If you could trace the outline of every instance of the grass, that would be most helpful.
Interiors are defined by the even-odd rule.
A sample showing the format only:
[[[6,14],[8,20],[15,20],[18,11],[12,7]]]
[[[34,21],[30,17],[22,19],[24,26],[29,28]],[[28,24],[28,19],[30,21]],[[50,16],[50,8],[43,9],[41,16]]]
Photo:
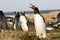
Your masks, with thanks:
[[[22,32],[21,30],[16,31],[18,30],[8,30],[5,32],[0,32],[0,40],[40,40],[37,36],[36,38],[35,31],[35,30],[33,26],[28,28],[30,29],[29,30],[28,35],[26,32]],[[47,39],[45,40],[60,40],[60,29],[56,29],[49,31],[47,29]]]

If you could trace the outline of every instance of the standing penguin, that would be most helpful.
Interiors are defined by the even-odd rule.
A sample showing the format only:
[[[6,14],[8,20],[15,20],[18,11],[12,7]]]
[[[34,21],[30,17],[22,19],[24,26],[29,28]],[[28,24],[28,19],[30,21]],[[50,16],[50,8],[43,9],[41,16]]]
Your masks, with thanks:
[[[30,5],[29,7],[34,10],[34,15],[35,13],[34,18],[34,23],[36,32],[36,36],[38,36],[40,38],[46,38],[46,27],[45,22],[43,17],[40,13],[38,9],[38,8],[31,4]]]
[[[20,21],[21,27],[24,32],[28,32],[27,20],[27,19],[25,15],[25,11],[23,11],[22,13],[21,11]]]
[[[15,16],[13,26],[14,24],[14,29],[18,30],[19,28],[18,24],[19,22],[19,18],[20,16],[19,12],[14,12]]]
[[[4,11],[0,11],[0,30],[2,30],[2,32],[6,30],[7,30],[7,21],[5,16],[3,12]]]

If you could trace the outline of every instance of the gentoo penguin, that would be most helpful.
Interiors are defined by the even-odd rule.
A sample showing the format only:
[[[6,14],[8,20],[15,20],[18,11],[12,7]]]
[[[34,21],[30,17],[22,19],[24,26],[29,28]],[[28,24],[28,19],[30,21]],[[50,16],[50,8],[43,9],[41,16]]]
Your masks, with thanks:
[[[0,29],[2,32],[6,30],[7,30],[7,21],[5,16],[3,12],[4,11],[0,11]]]
[[[40,38],[46,38],[46,27],[45,22],[43,17],[40,13],[38,9],[38,8],[31,4],[30,3],[29,7],[34,10],[34,23],[36,32],[36,36],[38,36]]]
[[[20,16],[19,12],[14,12],[15,16],[13,26],[14,24],[14,29],[17,30],[19,29],[19,26],[18,25]]]
[[[25,15],[25,11],[23,11],[22,13],[21,11],[20,21],[21,27],[24,32],[28,32],[27,20],[27,19]]]

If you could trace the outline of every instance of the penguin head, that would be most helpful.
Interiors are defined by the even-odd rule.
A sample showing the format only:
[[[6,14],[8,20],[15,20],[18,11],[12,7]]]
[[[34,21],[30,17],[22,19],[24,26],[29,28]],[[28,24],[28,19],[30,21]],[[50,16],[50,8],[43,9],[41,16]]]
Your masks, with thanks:
[[[17,13],[15,10],[14,12],[15,16]]]
[[[2,15],[4,15],[2,10],[1,12],[0,10],[0,15],[4,16]]]
[[[17,13],[15,10],[14,14],[16,15],[20,15],[18,11]]]
[[[25,11],[24,11],[20,13],[22,14],[21,15],[25,16]]]
[[[29,6],[29,8],[34,9],[35,7],[36,6],[30,3]]]

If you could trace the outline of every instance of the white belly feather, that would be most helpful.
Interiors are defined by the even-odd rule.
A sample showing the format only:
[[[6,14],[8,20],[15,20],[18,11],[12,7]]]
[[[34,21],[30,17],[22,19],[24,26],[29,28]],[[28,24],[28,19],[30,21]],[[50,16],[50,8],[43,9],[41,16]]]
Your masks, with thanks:
[[[22,16],[20,17],[21,27],[23,31],[28,31],[27,21],[25,17],[26,16]]]
[[[37,37],[38,35],[40,38],[42,33],[42,37],[46,37],[46,31],[45,26],[46,26],[44,22],[42,17],[38,14],[36,14],[34,18],[34,21],[36,33]]]

